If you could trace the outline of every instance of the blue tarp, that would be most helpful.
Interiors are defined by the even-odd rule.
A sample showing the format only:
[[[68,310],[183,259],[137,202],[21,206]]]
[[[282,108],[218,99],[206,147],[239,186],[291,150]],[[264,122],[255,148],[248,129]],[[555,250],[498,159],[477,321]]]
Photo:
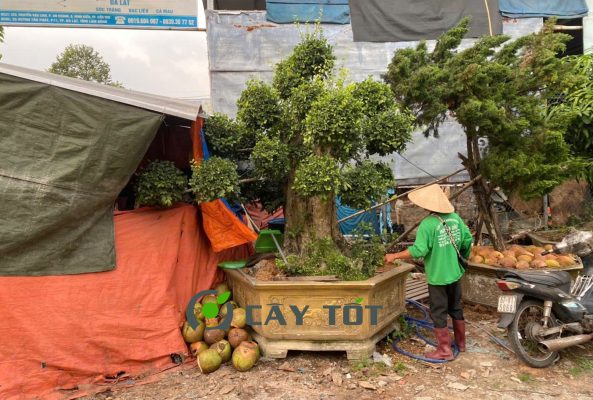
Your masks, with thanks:
[[[267,16],[267,20],[280,24],[294,23],[295,21],[302,22],[309,22],[320,21],[321,23],[350,24],[350,10],[348,0],[266,0]]]
[[[506,17],[517,18],[542,17],[556,17],[566,19],[581,17],[587,15],[588,9],[585,0],[499,0],[499,8],[502,15]]]
[[[362,223],[371,225],[377,234],[381,232],[379,220],[376,212],[372,211],[361,214],[339,224],[340,231],[343,235],[355,233],[357,227]],[[341,199],[337,196],[336,201],[336,211],[338,220],[351,215],[359,211],[359,210],[349,207],[341,203]]]

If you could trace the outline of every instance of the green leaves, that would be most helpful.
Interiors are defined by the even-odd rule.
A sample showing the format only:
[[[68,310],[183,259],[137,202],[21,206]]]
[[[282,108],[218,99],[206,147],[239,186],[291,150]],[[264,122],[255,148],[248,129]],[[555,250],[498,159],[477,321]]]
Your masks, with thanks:
[[[348,161],[364,148],[364,142],[362,136],[363,102],[354,96],[354,85],[330,87],[313,102],[305,120],[306,131],[304,137],[304,144],[314,147],[319,147],[323,152],[331,154],[335,159],[344,162]]]
[[[275,181],[281,182],[285,181],[290,168],[289,161],[289,149],[287,144],[283,142],[278,138],[261,137],[255,146],[251,155],[251,159],[255,167],[255,172],[258,177],[266,178]]]
[[[151,162],[140,174],[134,186],[137,203],[142,206],[163,207],[169,207],[182,200],[184,192],[187,186],[187,178],[180,169],[176,168],[173,162],[156,160]]]
[[[460,43],[469,26],[467,20],[463,20],[457,27],[442,35],[431,54],[423,42],[415,48],[396,51],[384,79],[390,85],[396,102],[411,109],[416,117],[415,126],[424,127],[426,134],[438,135],[439,124],[451,114],[462,125],[467,136],[471,138],[487,138],[489,149],[480,166],[481,172],[496,186],[501,186],[508,192],[514,191],[525,197],[535,197],[545,193],[578,171],[579,162],[569,154],[563,134],[566,130],[568,117],[546,112],[550,103],[561,97],[563,92],[574,85],[575,77],[557,55],[564,49],[567,36],[553,32],[553,20],[548,21],[541,32],[529,35],[507,43],[509,38],[505,36],[484,37],[467,49],[459,50]],[[380,153],[382,146],[368,146]],[[478,159],[472,161],[478,164]]]
[[[200,203],[212,201],[219,198],[226,197],[233,198],[239,193],[238,182],[239,179],[236,168],[236,164],[231,161],[214,156],[207,160],[202,161],[198,166],[195,161],[192,164],[192,176],[189,182],[191,191],[195,194],[196,202]]]
[[[204,134],[210,149],[214,155],[236,159],[247,158],[248,154],[237,151],[254,145],[246,138],[246,133],[238,123],[227,116],[219,113],[215,113],[206,119],[204,126]]]
[[[251,80],[247,82],[247,88],[242,92],[240,97],[237,102],[238,111],[237,114],[237,120],[243,126],[247,133],[245,142],[251,145],[251,147],[255,144],[256,136],[278,127],[278,123],[280,122],[281,112],[278,93],[269,85],[261,81],[255,80]]]
[[[343,186],[339,193],[341,196],[342,202],[354,208],[363,209],[370,207],[373,203],[381,200],[385,195],[388,189],[396,185],[391,170],[387,165],[380,163],[375,163],[369,160],[365,160],[354,165],[348,165],[343,173]]]
[[[310,155],[300,163],[296,171],[294,184],[294,188],[301,196],[306,197],[319,196],[325,199],[331,194],[335,194],[341,184],[341,177],[338,162],[332,156],[326,156]]]

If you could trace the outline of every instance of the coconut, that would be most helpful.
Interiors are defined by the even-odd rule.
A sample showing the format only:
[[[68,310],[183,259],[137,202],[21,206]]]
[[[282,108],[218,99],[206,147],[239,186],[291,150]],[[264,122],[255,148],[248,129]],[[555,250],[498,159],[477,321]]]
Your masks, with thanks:
[[[492,248],[488,247],[481,247],[476,250],[476,254],[484,258],[487,258],[492,250]]]
[[[550,268],[559,268],[560,266],[559,262],[556,260],[554,260],[550,259],[545,261],[546,266]]]
[[[485,259],[484,263],[491,266],[497,266],[501,265],[499,263],[500,260],[495,258],[488,258],[486,259]]]
[[[500,261],[500,265],[505,268],[513,268],[517,262],[517,261],[518,260],[513,257],[505,257]]]
[[[554,248],[555,247],[551,244],[546,244],[545,246],[544,244],[544,249],[547,250],[553,250]]]
[[[470,258],[470,260],[471,262],[480,264],[484,263],[484,258],[478,255],[475,255]]]
[[[524,261],[530,263],[532,260],[533,262],[533,257],[529,255],[523,254],[521,256],[520,254],[517,258],[518,261]]]
[[[219,304],[217,302],[217,296],[215,295],[207,295],[205,296],[204,296],[201,302],[202,305],[209,303]]]
[[[205,317],[202,311],[202,304],[201,304],[198,302],[196,302],[194,306],[194,308],[193,312],[196,319],[204,321]]]
[[[557,261],[559,262],[560,266],[565,267],[573,265],[576,263],[574,259],[573,258],[569,256],[561,255],[562,256],[558,256]]]
[[[501,253],[505,256],[504,257],[516,258],[516,255],[514,250],[510,249],[506,250],[505,250]]]
[[[545,250],[544,248],[540,247],[534,247],[533,251],[532,252],[534,255],[543,253]]]
[[[239,328],[233,328],[229,331],[228,336],[228,340],[232,347],[235,348],[239,346],[241,342],[248,340],[249,336],[248,332],[246,330]]]
[[[222,318],[226,317],[227,313],[227,308],[230,306],[233,310],[237,308],[237,304],[233,301],[229,301],[231,302],[224,303],[220,308],[219,316]]]
[[[237,308],[233,310],[233,316],[231,324],[232,327],[240,328],[244,328],[246,325],[246,310],[242,308]]]
[[[499,260],[504,258],[504,255],[501,253],[497,251],[494,251],[490,252],[489,258],[494,259],[499,259]]]
[[[190,348],[192,355],[196,356],[202,352],[203,351],[208,349],[209,347],[207,343],[203,341],[198,341],[200,342],[191,343]]]
[[[204,340],[207,344],[211,345],[225,338],[225,331],[221,329],[206,329],[203,336]]]
[[[526,249],[518,246],[516,246],[512,247],[512,249],[515,253],[517,258],[520,256],[524,255],[528,256],[533,257],[533,254]]]
[[[233,352],[232,357],[232,361],[233,365],[237,371],[244,372],[249,370],[256,364],[258,356],[256,351],[252,348],[245,346],[238,346]]]
[[[232,349],[230,344],[226,339],[225,341],[224,339],[219,341],[212,346],[212,348],[218,352],[221,357],[223,364],[231,359]]]
[[[522,260],[521,260],[516,263],[515,268],[519,270],[524,270],[529,269],[530,265],[529,262]]]
[[[203,321],[198,320],[198,325],[195,330],[191,327],[187,321],[183,324],[182,333],[184,340],[188,343],[192,343],[197,342],[202,340],[205,328],[205,325]]]
[[[224,282],[215,286],[214,289],[218,294],[219,295],[230,291],[229,286]]]
[[[253,341],[249,340],[245,341],[243,341],[239,346],[239,347],[244,346],[254,350],[256,352],[257,356],[257,360],[259,360],[261,355],[260,349],[257,343]]]
[[[535,259],[530,263],[530,267],[532,268],[539,269],[544,268],[547,266],[545,261],[542,259]]]
[[[222,358],[216,350],[212,349],[207,349],[200,353],[197,358],[197,363],[199,368],[202,373],[207,374],[215,371],[219,368],[222,363]]]

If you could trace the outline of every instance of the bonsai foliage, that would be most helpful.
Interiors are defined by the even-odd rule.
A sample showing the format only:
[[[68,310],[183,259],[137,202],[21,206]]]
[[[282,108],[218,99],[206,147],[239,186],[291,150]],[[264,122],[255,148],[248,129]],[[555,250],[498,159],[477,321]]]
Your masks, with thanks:
[[[144,206],[161,207],[169,207],[182,200],[184,192],[187,186],[187,179],[181,170],[175,167],[174,162],[157,160],[149,163],[146,169],[141,172],[135,185],[136,202],[140,205]]]
[[[235,164],[231,161],[214,156],[207,160],[203,161],[199,164],[192,162],[192,175],[189,182],[190,189],[195,195],[196,203],[207,202],[223,197],[234,197],[238,190],[238,177]]]
[[[495,186],[499,186],[508,192],[517,192],[524,198],[542,196],[566,179],[575,175],[582,164],[571,155],[569,145],[565,139],[567,120],[557,115],[545,116],[550,99],[555,99],[575,82],[569,66],[556,56],[564,50],[569,36],[553,32],[553,20],[548,21],[540,32],[509,41],[509,37],[501,35],[481,38],[468,48],[460,49],[461,42],[468,30],[469,19],[464,19],[455,27],[441,36],[431,52],[423,41],[414,49],[397,50],[383,79],[389,84],[398,103],[413,110],[417,125],[424,127],[426,135],[438,135],[439,124],[450,115],[462,125],[467,136],[467,159],[464,163],[473,179],[480,173]],[[504,247],[489,207],[489,193],[493,188],[483,181],[478,185],[479,201],[486,225],[497,247]],[[487,139],[488,151],[482,158],[478,145],[478,139]]]
[[[241,186],[241,196],[246,201],[260,201],[269,211],[284,205],[287,234],[285,246],[289,252],[304,254],[309,243],[328,239],[333,246],[339,238],[335,213],[335,195],[342,195],[344,202],[356,207],[363,207],[381,198],[394,182],[390,170],[371,161],[372,154],[384,155],[403,150],[410,137],[414,117],[406,109],[395,102],[387,84],[370,79],[357,83],[347,83],[345,71],[335,74],[335,58],[332,47],[317,28],[305,34],[290,56],[278,63],[271,83],[254,80],[249,81],[237,102],[238,110],[235,120],[216,113],[205,122],[205,134],[216,155],[225,157],[236,163],[241,177],[258,178]]]

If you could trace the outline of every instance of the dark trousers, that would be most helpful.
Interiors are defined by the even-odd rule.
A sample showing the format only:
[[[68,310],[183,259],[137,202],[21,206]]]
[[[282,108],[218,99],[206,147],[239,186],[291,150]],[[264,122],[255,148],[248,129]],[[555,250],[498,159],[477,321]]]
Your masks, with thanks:
[[[447,285],[428,285],[429,292],[430,312],[435,328],[442,328],[447,327],[447,315],[449,315],[456,320],[463,320],[463,310],[461,302],[461,297],[462,293],[461,286],[461,282],[458,281]]]

